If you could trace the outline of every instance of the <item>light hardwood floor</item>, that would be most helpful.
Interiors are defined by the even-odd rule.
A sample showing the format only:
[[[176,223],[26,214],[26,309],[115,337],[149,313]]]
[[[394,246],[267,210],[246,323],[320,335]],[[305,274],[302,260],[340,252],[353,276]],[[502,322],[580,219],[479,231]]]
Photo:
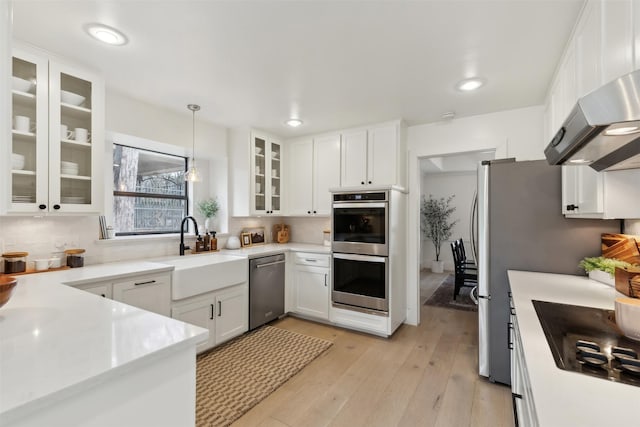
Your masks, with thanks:
[[[233,426],[425,426],[513,426],[510,388],[494,384],[477,375],[477,313],[421,305],[421,323],[418,327],[402,325],[390,339],[384,339],[289,317],[276,322],[274,326],[332,341],[333,346],[236,422]]]

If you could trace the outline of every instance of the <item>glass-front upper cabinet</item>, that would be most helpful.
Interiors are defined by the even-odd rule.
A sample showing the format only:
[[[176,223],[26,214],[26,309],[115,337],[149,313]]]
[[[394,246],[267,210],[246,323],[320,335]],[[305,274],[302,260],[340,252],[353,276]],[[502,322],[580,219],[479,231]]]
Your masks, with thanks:
[[[13,121],[12,136],[11,199],[8,209],[9,213],[33,212],[75,213],[99,213],[102,208],[102,168],[100,157],[104,150],[104,83],[97,76],[74,67],[51,61],[41,52],[34,53],[16,49],[13,58],[12,117]]]
[[[252,133],[252,137],[251,156],[252,160],[251,164],[253,175],[251,186],[252,208],[252,214],[279,214],[281,210],[281,194],[282,156],[283,152],[282,148],[282,144],[264,135]]]
[[[12,58],[12,113],[11,146],[11,196],[8,211],[33,212],[39,211],[38,204],[43,203],[48,199],[48,85],[48,60],[25,52]]]

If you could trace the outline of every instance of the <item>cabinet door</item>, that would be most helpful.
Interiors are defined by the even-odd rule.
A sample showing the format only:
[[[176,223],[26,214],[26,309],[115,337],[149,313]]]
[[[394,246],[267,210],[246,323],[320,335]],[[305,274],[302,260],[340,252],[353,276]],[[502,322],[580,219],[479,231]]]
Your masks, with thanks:
[[[171,309],[170,304],[171,300],[170,291],[170,279],[165,276],[149,276],[117,283],[113,283],[113,299],[139,308],[170,317]]]
[[[575,39],[577,79],[577,93],[579,97],[582,97],[600,86],[602,81],[602,72],[601,68],[602,60],[602,48],[601,1],[588,1],[583,14],[577,27]]]
[[[340,135],[333,135],[331,136],[318,138],[314,139],[313,150],[313,213],[320,215],[330,215],[331,211],[331,197],[330,188],[336,188],[340,186],[340,168],[341,142]]]
[[[49,62],[49,202],[51,212],[100,212],[102,208],[103,179],[102,174],[102,165],[104,141],[104,86],[96,76],[65,65]],[[63,138],[61,127],[65,124],[69,131]]]
[[[12,61],[13,76],[34,84],[27,88],[12,88],[12,141],[11,145],[12,163],[9,179],[11,183],[10,200],[6,200],[9,212],[17,213],[21,212],[28,213],[47,211],[49,207],[48,194],[49,168],[48,107],[48,60],[40,56],[16,49]],[[25,123],[24,119],[18,119],[23,123],[19,124],[15,121],[17,116],[28,117],[29,124]]]
[[[579,209],[578,213],[583,214],[600,214],[604,212],[604,188],[603,183],[604,175],[585,165],[577,166],[578,188],[578,199]]]
[[[562,166],[562,213],[566,215],[569,214],[578,214],[579,212],[578,188],[578,166]]]
[[[205,328],[209,330],[209,336],[207,341],[200,343],[197,347],[197,352],[199,353],[215,346],[215,299],[212,292],[206,296],[201,297],[192,302],[175,306],[171,310],[171,317],[184,322]]]
[[[100,296],[104,298],[111,298],[112,296],[111,287],[111,283],[102,283],[98,284],[94,284],[77,287],[80,289],[87,292]]]
[[[342,133],[341,160],[341,186],[348,187],[365,185],[367,174],[367,131],[364,130]]]
[[[327,320],[329,317],[329,292],[330,286],[329,269],[323,268],[297,265],[295,268],[294,277],[296,290],[295,303],[295,311],[300,314]]]
[[[266,172],[268,168],[267,155],[267,149],[268,143],[267,138],[261,135],[252,134],[251,151],[251,171],[253,178],[251,182],[251,194],[252,200],[251,205],[251,209],[254,214],[265,214],[267,210],[267,199],[265,194],[265,190],[267,185],[267,176]]]
[[[604,84],[633,70],[633,19],[632,0],[618,0],[614,1],[604,1],[602,5],[602,82]]]
[[[215,341],[216,345],[240,335],[248,330],[248,290],[246,285],[239,285],[228,290],[217,293],[215,300],[217,314],[215,320]]]
[[[280,214],[282,210],[282,200],[283,162],[284,152],[282,144],[273,140],[268,144],[269,152],[268,166],[267,168],[268,184],[265,190],[266,197],[268,198],[267,207],[269,214]]]
[[[391,185],[397,183],[396,175],[397,169],[397,128],[394,124],[369,130],[367,151],[368,155],[367,168],[367,184],[378,185]]]
[[[314,159],[314,149],[312,140],[294,141],[288,145],[288,155],[287,159],[289,166],[287,179],[288,185],[287,189],[288,201],[288,213],[291,215],[306,215],[312,213],[313,201],[312,190],[314,172],[312,166],[315,168]]]

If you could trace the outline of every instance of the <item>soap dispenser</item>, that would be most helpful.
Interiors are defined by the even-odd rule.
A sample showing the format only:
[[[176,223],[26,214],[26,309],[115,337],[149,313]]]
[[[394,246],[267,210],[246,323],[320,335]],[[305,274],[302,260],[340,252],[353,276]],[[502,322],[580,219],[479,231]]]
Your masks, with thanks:
[[[217,232],[214,231],[210,232],[211,237],[210,238],[210,250],[213,251],[217,251],[217,242],[216,233]]]

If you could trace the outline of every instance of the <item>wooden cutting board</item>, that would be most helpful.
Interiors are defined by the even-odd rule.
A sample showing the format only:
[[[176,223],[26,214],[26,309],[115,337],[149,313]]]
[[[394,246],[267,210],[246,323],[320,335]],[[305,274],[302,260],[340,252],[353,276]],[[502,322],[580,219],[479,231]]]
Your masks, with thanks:
[[[613,258],[633,264],[640,264],[640,253],[638,241],[640,237],[631,235],[619,234],[602,234],[601,238],[602,248],[602,256],[608,258]]]

